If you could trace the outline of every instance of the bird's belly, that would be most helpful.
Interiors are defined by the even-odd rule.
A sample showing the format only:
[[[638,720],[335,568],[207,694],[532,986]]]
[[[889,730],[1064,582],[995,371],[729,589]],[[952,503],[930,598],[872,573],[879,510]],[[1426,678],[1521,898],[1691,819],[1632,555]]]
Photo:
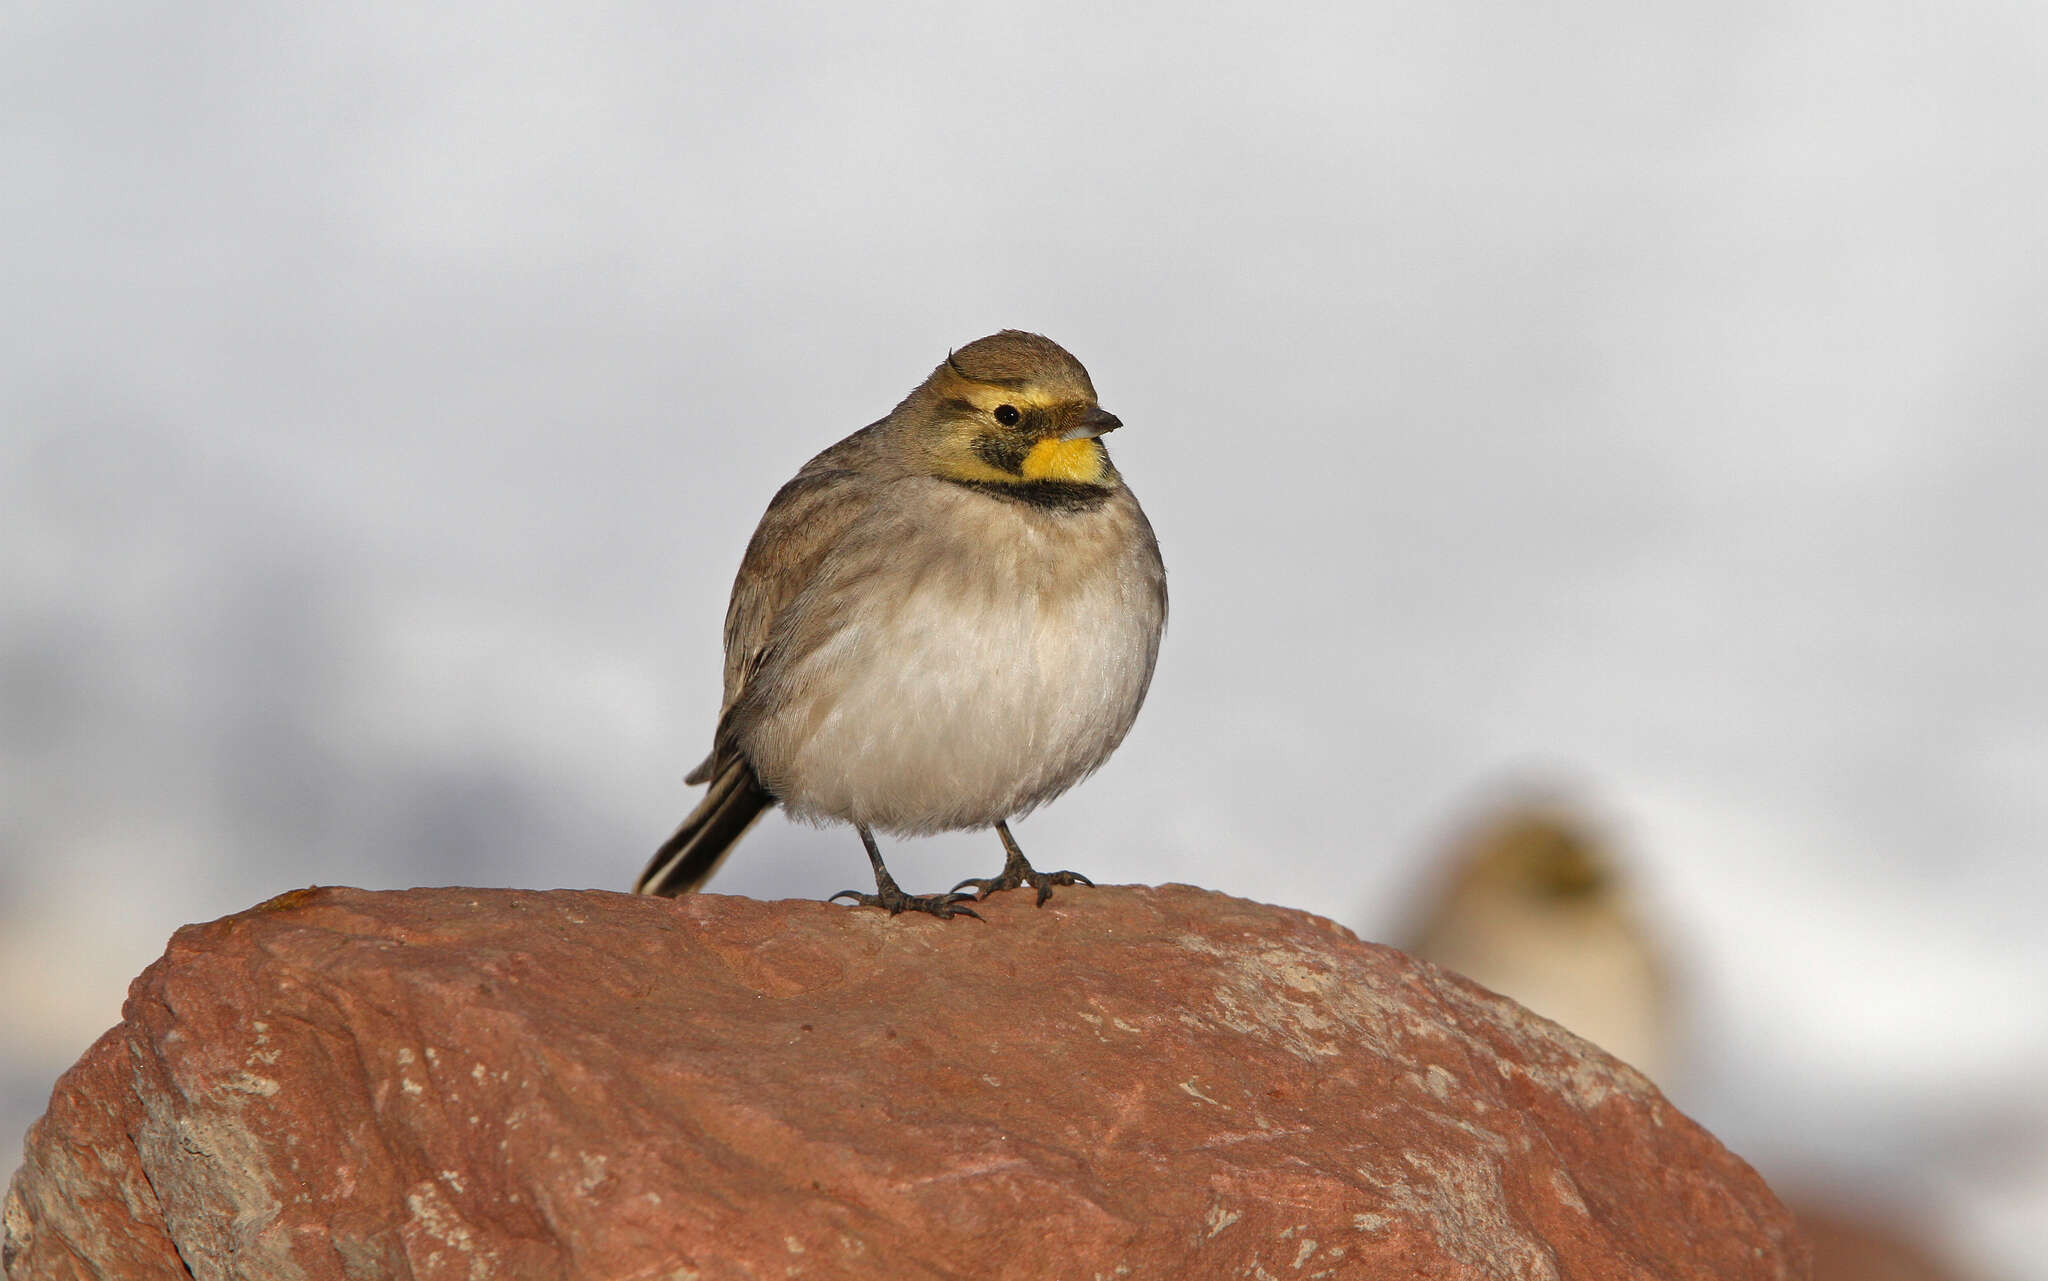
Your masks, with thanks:
[[[1099,766],[1124,737],[1145,694],[1158,622],[1108,575],[1052,603],[1040,596],[933,584],[854,620],[796,666],[793,695],[761,725],[747,749],[758,773],[793,816],[813,820],[840,819],[906,835],[988,826],[1053,798]]]

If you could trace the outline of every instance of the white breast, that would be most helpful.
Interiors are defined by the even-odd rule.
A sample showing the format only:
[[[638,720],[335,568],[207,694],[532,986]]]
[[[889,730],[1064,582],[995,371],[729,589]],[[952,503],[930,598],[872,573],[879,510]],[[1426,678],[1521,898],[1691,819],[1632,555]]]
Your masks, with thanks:
[[[1162,620],[1149,537],[1134,548],[1127,521],[1107,512],[1074,518],[1096,537],[1047,537],[1041,520],[1021,512],[1017,534],[1002,555],[940,556],[901,574],[901,593],[883,592],[871,577],[862,589],[871,598],[788,675],[793,695],[749,737],[748,753],[763,780],[796,818],[847,820],[906,836],[985,826],[1023,813],[1066,790],[1100,765],[1123,739],[1144,697]]]

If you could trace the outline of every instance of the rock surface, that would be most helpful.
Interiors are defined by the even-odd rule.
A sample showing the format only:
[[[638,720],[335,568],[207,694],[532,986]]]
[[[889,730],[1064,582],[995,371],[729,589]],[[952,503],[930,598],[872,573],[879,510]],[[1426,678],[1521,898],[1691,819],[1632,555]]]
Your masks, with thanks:
[[[1937,1257],[1937,1250],[1917,1230],[1910,1214],[1893,1211],[1888,1219],[1875,1209],[1827,1206],[1810,1203],[1791,1207],[1812,1255],[1812,1281],[1963,1281],[1965,1273],[1949,1261]]]
[[[996,896],[982,921],[901,917],[825,904],[701,895],[668,902],[597,892],[307,890],[180,933],[132,987],[123,1019],[59,1083],[5,1204],[8,1278],[781,1278],[1585,1278],[1794,1278],[1806,1270],[1790,1219],[1759,1178],[1628,1068],[1502,998],[1311,916],[1183,887],[1064,889],[1042,910],[1023,892]]]

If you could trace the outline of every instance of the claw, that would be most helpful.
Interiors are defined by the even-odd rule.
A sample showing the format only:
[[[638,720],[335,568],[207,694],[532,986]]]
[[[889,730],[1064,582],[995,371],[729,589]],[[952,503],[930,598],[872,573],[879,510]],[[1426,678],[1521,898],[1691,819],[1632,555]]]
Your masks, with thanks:
[[[892,917],[907,911],[929,914],[942,920],[961,914],[982,920],[978,913],[959,905],[959,900],[971,897],[954,891],[941,895],[914,896],[904,893],[887,870],[871,830],[865,825],[855,824],[876,876],[877,891],[871,894],[851,890],[839,892],[826,901],[831,902],[843,898],[851,899],[855,905],[880,907],[888,911]]]
[[[1053,886],[1058,885],[1080,885],[1093,887],[1094,882],[1081,874],[1069,871],[1063,871],[1045,874],[1031,880],[1037,891],[1036,905],[1042,907],[1051,896]]]
[[[985,919],[970,908],[960,905],[960,901],[972,897],[952,892],[941,895],[912,896],[898,891],[892,894],[872,894],[849,890],[839,892],[826,901],[830,902],[845,898],[849,899],[857,906],[881,907],[894,916],[907,911],[925,913],[943,920],[963,915],[979,919]]]
[[[993,826],[1005,849],[1006,857],[1003,869],[994,878],[969,878],[955,887],[956,894],[964,886],[972,885],[978,890],[977,901],[985,900],[992,893],[1029,884],[1037,891],[1036,903],[1040,908],[1050,899],[1054,885],[1077,885],[1093,887],[1093,881],[1077,872],[1065,871],[1045,873],[1033,868],[1010,832],[1006,821],[998,821]]]
[[[984,900],[991,894],[1028,885],[1036,890],[1036,905],[1041,906],[1048,901],[1055,886],[1077,885],[1093,887],[1095,882],[1081,874],[1069,871],[1041,873],[1025,864],[1021,870],[1006,869],[1004,874],[990,878],[970,878],[962,881],[954,887],[953,893],[959,894],[964,887],[971,886],[976,889],[975,902]]]

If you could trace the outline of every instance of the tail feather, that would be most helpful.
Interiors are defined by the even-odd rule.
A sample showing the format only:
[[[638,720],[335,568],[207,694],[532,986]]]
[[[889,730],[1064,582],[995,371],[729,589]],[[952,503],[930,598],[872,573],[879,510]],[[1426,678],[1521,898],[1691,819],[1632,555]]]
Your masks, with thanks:
[[[674,896],[696,890],[711,876],[733,846],[776,799],[762,785],[748,762],[735,756],[720,769],[703,799],[658,851],[633,887],[636,894]]]

